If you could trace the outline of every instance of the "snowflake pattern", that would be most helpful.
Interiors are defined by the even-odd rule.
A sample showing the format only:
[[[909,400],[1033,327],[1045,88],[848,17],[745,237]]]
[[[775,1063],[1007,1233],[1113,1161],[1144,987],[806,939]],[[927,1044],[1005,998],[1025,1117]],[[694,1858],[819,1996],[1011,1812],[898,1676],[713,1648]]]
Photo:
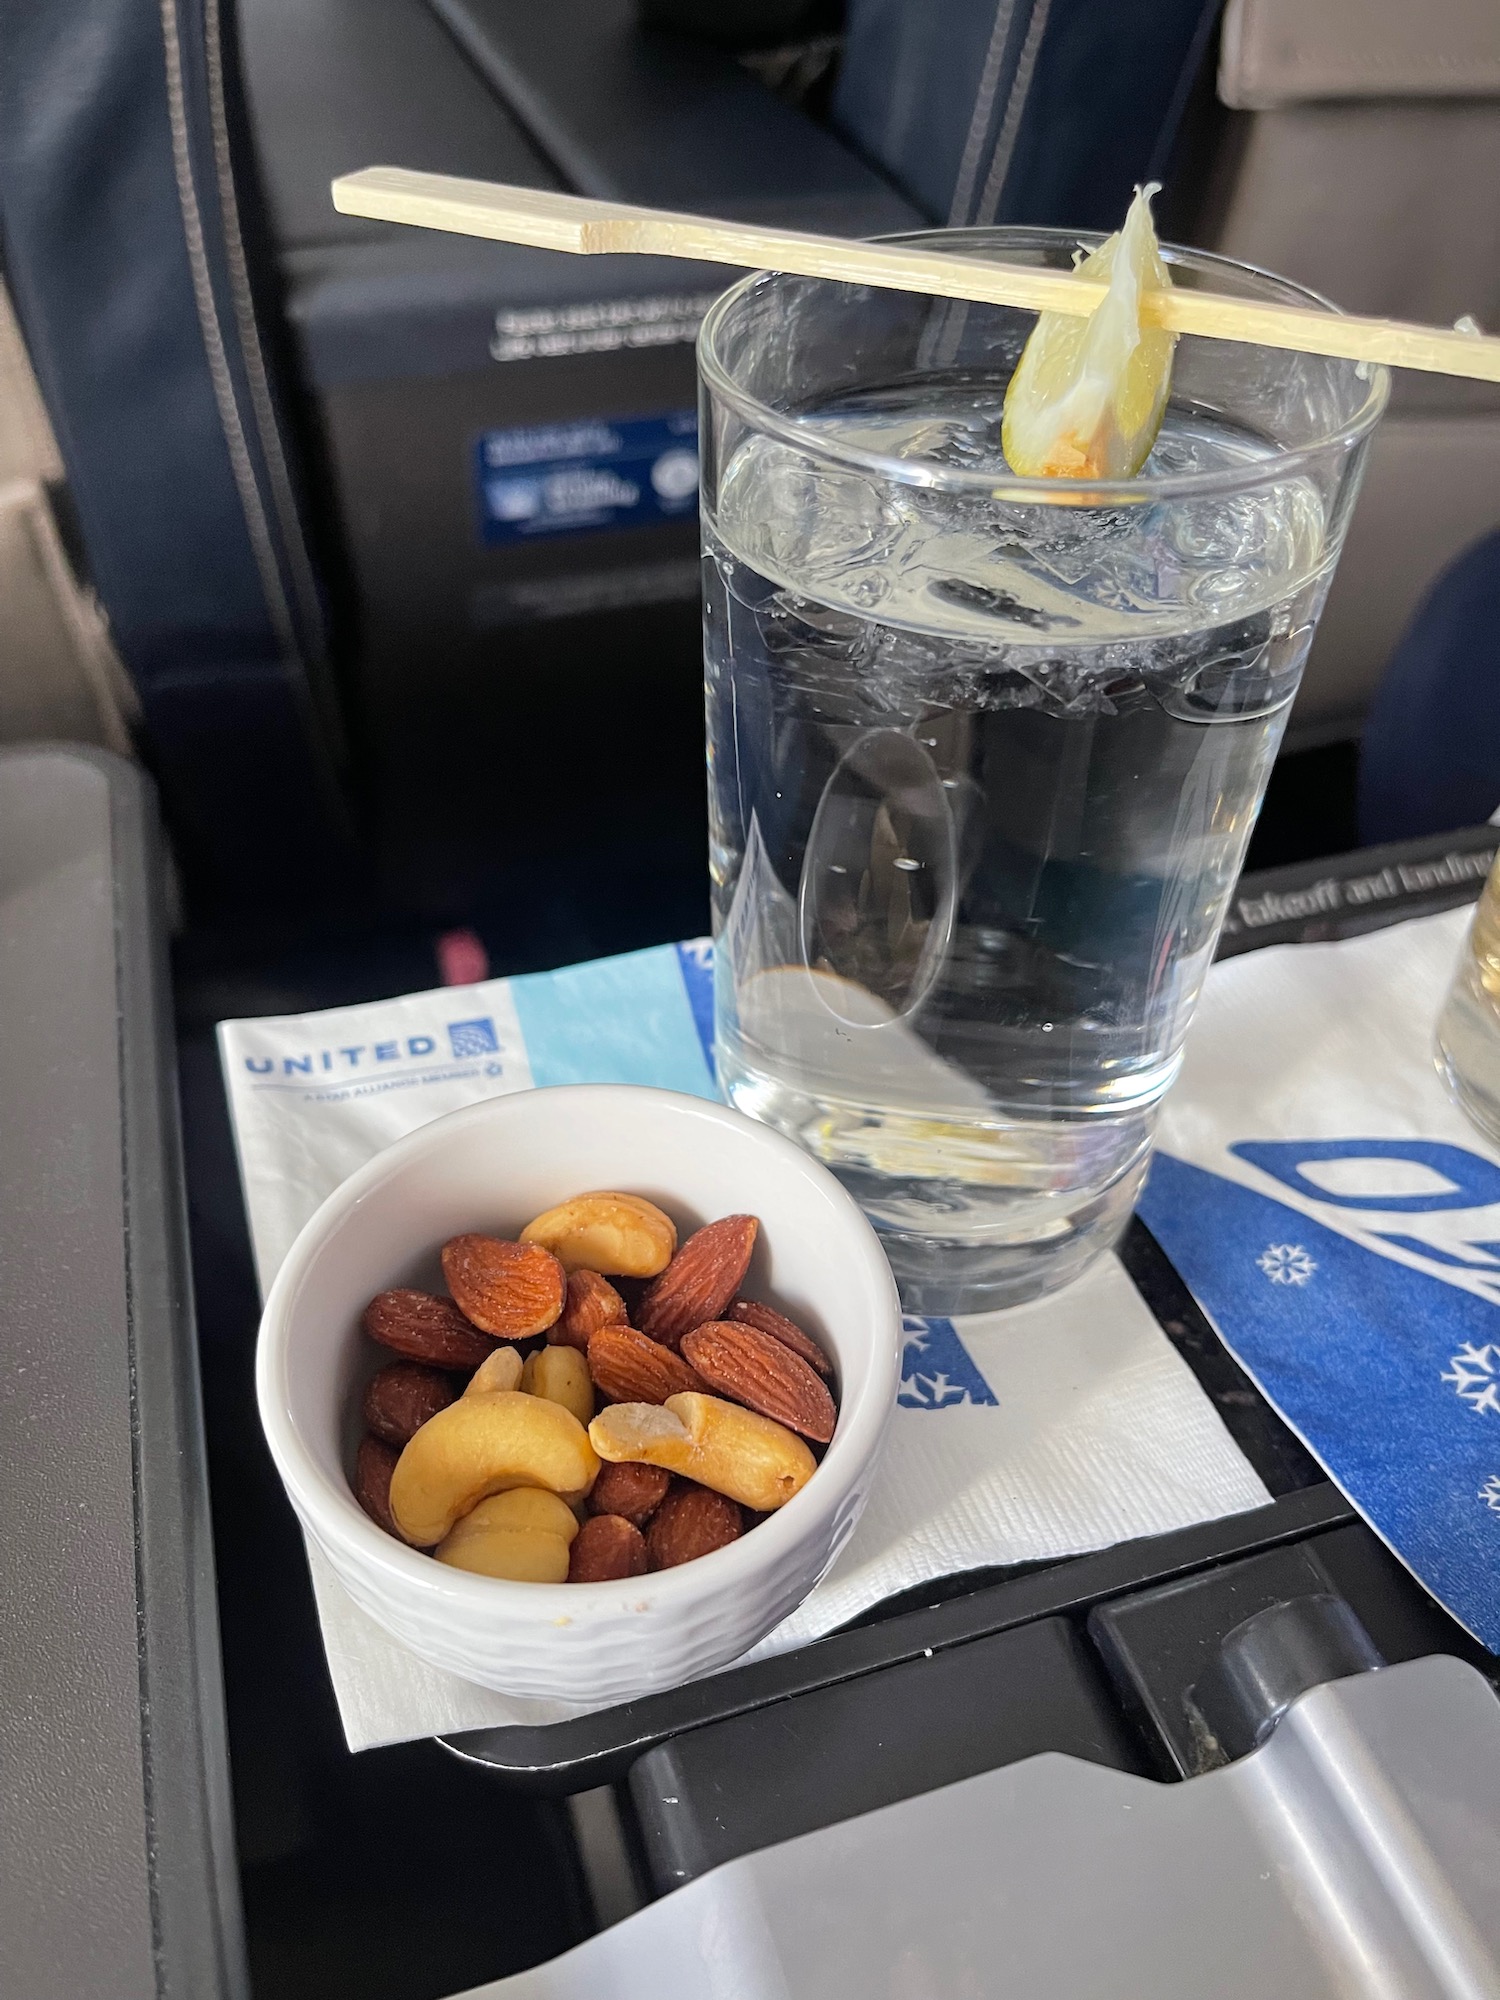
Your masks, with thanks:
[[[1282,1285],[1302,1286],[1308,1283],[1319,1267],[1301,1244],[1270,1244],[1257,1260],[1257,1265],[1271,1283]]]
[[[1494,1344],[1476,1345],[1470,1342],[1464,1344],[1450,1360],[1449,1368],[1441,1377],[1442,1381],[1451,1385],[1462,1401],[1476,1413],[1500,1413],[1500,1347]]]
[[[953,1403],[961,1403],[968,1400],[968,1391],[964,1386],[953,1381],[942,1370],[925,1374],[913,1374],[902,1400],[915,1407],[940,1408]]]
[[[1500,1474],[1492,1474],[1478,1490],[1477,1497],[1493,1513],[1500,1515]]]
[[[964,1405],[994,1406],[997,1399],[949,1318],[909,1316],[905,1317],[902,1380],[897,1402],[904,1408],[934,1410]]]

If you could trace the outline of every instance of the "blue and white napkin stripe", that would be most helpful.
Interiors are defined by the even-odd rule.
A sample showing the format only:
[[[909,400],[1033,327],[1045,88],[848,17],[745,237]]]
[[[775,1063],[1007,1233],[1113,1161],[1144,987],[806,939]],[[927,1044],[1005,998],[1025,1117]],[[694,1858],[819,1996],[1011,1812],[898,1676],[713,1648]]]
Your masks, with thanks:
[[[712,1067],[711,945],[703,940],[684,945],[657,947],[548,972],[515,976],[508,982],[535,1086],[604,1082],[647,1085],[714,1099],[718,1094]]]
[[[714,1055],[713,945],[710,939],[702,938],[675,945],[679,969],[706,1064],[711,1078],[717,1077]]]
[[[903,1322],[902,1378],[897,1403],[903,1409],[935,1410],[968,1407],[998,1407],[998,1398],[950,1318],[906,1315]]]

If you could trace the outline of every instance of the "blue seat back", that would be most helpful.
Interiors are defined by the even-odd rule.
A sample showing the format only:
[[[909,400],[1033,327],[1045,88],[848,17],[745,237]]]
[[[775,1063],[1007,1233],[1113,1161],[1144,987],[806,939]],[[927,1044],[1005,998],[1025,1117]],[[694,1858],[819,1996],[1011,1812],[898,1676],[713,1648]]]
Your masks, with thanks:
[[[1500,535],[1500,531],[1478,541],[1439,577],[1393,654],[1371,710],[1360,749],[1359,830],[1363,843],[1379,843],[1482,824],[1500,807]]]
[[[325,678],[322,602],[255,281],[254,194],[245,185],[231,27],[220,0],[0,0],[0,216],[6,271],[62,452],[89,569],[142,702],[145,754],[159,778],[179,854],[193,878],[216,891],[244,896],[336,852],[343,836],[334,774],[337,727]]]
[[[1135,183],[1164,176],[1191,89],[1210,46],[1222,0],[904,0],[849,0],[847,44],[834,102],[835,124],[936,221],[957,224],[1019,223],[1108,230],[1119,226]]]

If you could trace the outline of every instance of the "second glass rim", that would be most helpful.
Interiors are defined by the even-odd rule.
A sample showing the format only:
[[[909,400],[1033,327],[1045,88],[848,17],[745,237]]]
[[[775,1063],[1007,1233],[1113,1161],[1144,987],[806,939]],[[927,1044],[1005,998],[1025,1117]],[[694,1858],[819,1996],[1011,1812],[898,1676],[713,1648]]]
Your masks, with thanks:
[[[716,298],[701,322],[697,343],[698,370],[707,389],[757,431],[774,436],[802,454],[865,473],[891,483],[983,495],[1025,504],[1086,506],[1152,503],[1164,499],[1236,491],[1295,473],[1301,465],[1338,445],[1352,443],[1372,429],[1388,406],[1390,371],[1381,364],[1369,366],[1366,399],[1349,421],[1294,447],[1273,449],[1263,460],[1205,471],[1091,481],[1026,478],[1009,472],[955,467],[889,456],[844,442],[794,414],[775,409],[733,380],[714,343],[731,311],[756,288],[797,275],[763,269],[748,273]],[[1025,225],[988,225],[901,232],[868,240],[928,246],[1006,239],[1089,249],[1105,241],[1107,233]],[[1173,243],[1160,245],[1167,263],[1203,264],[1255,280],[1279,294],[1282,302],[1340,314],[1342,310],[1318,292],[1247,262]],[[839,289],[840,280],[809,278],[800,281]]]

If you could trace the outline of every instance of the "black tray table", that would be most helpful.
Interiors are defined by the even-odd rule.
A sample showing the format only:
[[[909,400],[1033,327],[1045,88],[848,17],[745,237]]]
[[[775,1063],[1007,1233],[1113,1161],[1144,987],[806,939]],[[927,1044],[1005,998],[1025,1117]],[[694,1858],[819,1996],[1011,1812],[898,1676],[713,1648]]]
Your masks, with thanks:
[[[793,1652],[563,1723],[465,1732],[440,1739],[461,1758],[487,1766],[512,1784],[546,1792],[572,1793],[618,1781],[639,1759],[676,1737],[1054,1617],[1078,1620],[1113,1599],[1339,1528],[1369,1544],[1380,1593],[1400,1602],[1386,1657],[1444,1649],[1500,1674],[1499,1663],[1428,1599],[1380,1545],[1228,1353],[1144,1225],[1133,1220],[1121,1245],[1122,1261],[1164,1330],[1182,1354],[1274,1498],[1265,1508],[1053,1563],[968,1572],[934,1581],[880,1604],[851,1626]],[[1350,936],[1475,899],[1500,844],[1500,832],[1487,826],[1247,876],[1237,886],[1221,942],[1221,957],[1265,945]]]

